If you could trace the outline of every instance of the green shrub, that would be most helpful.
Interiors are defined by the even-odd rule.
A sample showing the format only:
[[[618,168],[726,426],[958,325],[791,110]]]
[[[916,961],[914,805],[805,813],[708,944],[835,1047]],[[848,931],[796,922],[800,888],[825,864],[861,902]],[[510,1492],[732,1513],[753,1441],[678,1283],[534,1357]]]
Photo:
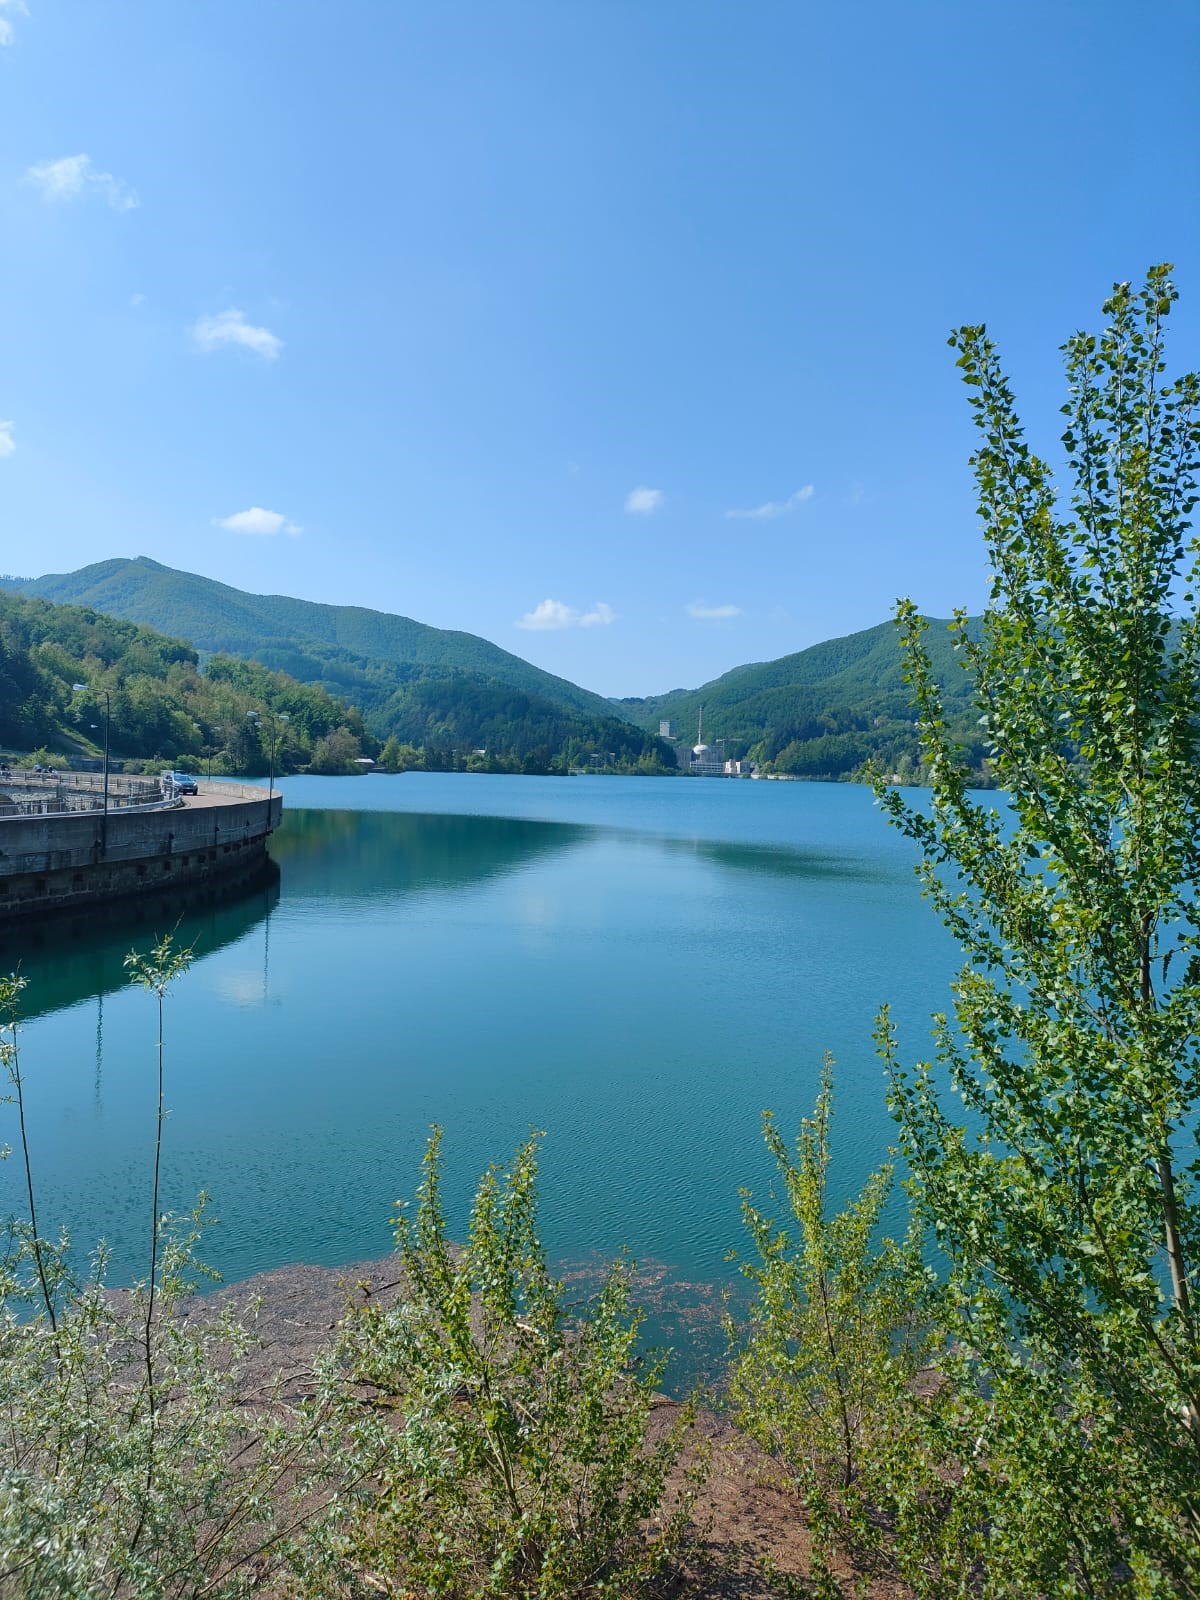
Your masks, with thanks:
[[[115,1294],[104,1287],[104,1253],[98,1252],[91,1277],[81,1282],[73,1271],[68,1240],[40,1238],[26,1139],[17,1009],[23,981],[0,979],[0,1062],[13,1090],[26,1166],[30,1219],[9,1219],[0,1246],[0,1593],[4,1600],[156,1600],[169,1596],[229,1600],[252,1592],[295,1527],[321,1513],[333,1492],[327,1475],[300,1511],[280,1485],[303,1468],[311,1483],[329,1413],[272,1407],[269,1395],[249,1404],[242,1373],[253,1336],[233,1315],[183,1315],[182,1302],[202,1269],[193,1256],[203,1220],[203,1202],[181,1230],[151,1207],[149,1277],[132,1291]],[[188,958],[166,939],[145,958],[130,957],[133,979],[156,992],[159,1002],[159,1131],[163,1122],[161,1001]]]
[[[759,1210],[743,1190],[743,1213],[755,1250],[741,1270],[754,1288],[748,1326],[731,1363],[728,1396],[737,1420],[790,1474],[804,1498],[817,1546],[817,1569],[828,1586],[827,1562],[837,1550],[869,1564],[892,1564],[897,1518],[929,1481],[915,1380],[928,1346],[917,1314],[925,1285],[916,1233],[902,1246],[875,1237],[893,1180],[887,1165],[869,1178],[860,1196],[843,1211],[830,1217],[826,1197],[833,1087],[832,1066],[826,1061],[813,1116],[802,1121],[793,1157],[768,1113],[764,1119],[764,1138],[775,1160],[790,1221],[783,1225]]]
[[[376,1592],[482,1600],[551,1600],[650,1593],[666,1574],[684,1532],[691,1495],[667,1490],[691,1420],[691,1407],[680,1408],[672,1425],[651,1442],[649,1424],[662,1362],[639,1365],[635,1354],[641,1315],[631,1308],[627,1267],[615,1264],[587,1314],[569,1315],[536,1233],[536,1141],[519,1150],[509,1173],[486,1172],[474,1201],[467,1244],[458,1250],[448,1242],[441,1198],[440,1136],[436,1130],[427,1149],[415,1218],[401,1211],[396,1232],[403,1282],[402,1298],[389,1307],[369,1304],[350,1320],[340,1355],[353,1380],[375,1398],[352,1428],[355,1477],[371,1477],[356,1520],[343,1531],[340,1554],[345,1593],[354,1593],[354,1573],[367,1575]]]

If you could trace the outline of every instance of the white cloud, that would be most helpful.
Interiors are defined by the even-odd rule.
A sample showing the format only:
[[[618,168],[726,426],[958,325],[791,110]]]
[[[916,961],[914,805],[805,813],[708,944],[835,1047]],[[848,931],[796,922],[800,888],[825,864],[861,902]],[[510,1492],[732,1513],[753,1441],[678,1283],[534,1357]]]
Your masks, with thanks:
[[[547,598],[532,611],[527,613],[516,623],[517,627],[532,631],[546,631],[564,629],[571,627],[579,614],[562,602]]]
[[[89,154],[81,154],[39,163],[27,169],[25,178],[40,188],[44,199],[50,202],[71,200],[89,192],[100,192],[112,210],[124,212],[137,208],[140,202],[135,192],[110,173],[98,171],[93,165]]]
[[[617,620],[617,615],[610,606],[603,602],[596,602],[590,610],[582,613],[560,601],[547,598],[532,611],[524,615],[515,625],[520,628],[532,631],[555,631],[578,627],[589,627],[611,624]]]
[[[11,22],[0,16],[0,48],[9,46],[15,41],[15,31]],[[0,0],[0,10],[8,8],[14,15],[28,16],[28,9],[23,0]]]
[[[86,153],[75,156],[39,163],[26,169],[26,179],[40,186],[45,198],[53,200],[71,198],[82,193],[91,162]]]
[[[146,297],[144,293],[136,292],[130,296],[129,303],[131,309],[138,309],[145,303]]]
[[[617,615],[610,606],[603,602],[597,602],[592,609],[579,617],[579,626],[588,627],[611,624],[617,619]]]
[[[742,608],[731,604],[711,606],[700,600],[688,604],[685,609],[688,615],[696,620],[718,620],[731,618],[742,614]]]
[[[815,490],[811,483],[799,489],[782,502],[769,501],[752,508],[728,510],[725,514],[728,519],[743,519],[770,520],[794,511],[813,497]]]
[[[291,536],[299,535],[303,530],[282,514],[256,506],[223,518],[213,518],[214,525],[235,533],[250,536],[272,537],[282,532]]]
[[[11,457],[15,453],[16,445],[12,435],[13,422],[9,420],[0,422],[0,459]]]
[[[230,345],[246,348],[268,360],[275,360],[283,347],[283,341],[268,329],[248,323],[242,310],[231,308],[214,315],[200,318],[194,325],[191,331],[196,344],[204,350],[211,350]]]
[[[665,496],[661,490],[644,486],[638,486],[631,491],[626,498],[624,508],[627,513],[647,515],[656,512],[664,504]]]

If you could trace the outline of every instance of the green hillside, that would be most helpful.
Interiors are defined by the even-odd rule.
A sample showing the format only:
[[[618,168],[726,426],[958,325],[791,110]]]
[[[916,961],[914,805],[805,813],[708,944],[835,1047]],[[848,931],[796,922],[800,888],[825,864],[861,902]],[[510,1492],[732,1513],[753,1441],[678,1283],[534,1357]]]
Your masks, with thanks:
[[[255,773],[269,770],[272,712],[287,719],[275,722],[276,763],[280,771],[310,763],[323,741],[335,736],[358,752],[362,720],[323,690],[254,664],[214,655],[201,673],[196,651],[184,641],[82,608],[0,590],[0,744],[10,750],[93,755],[99,748],[107,708],[112,756],[159,765],[196,765],[207,771]],[[250,713],[263,714],[257,725]]]
[[[542,670],[475,635],[430,627],[407,618],[360,607],[333,606],[275,595],[253,595],[203,577],[171,569],[145,558],[108,560],[67,574],[0,581],[19,594],[79,605],[185,639],[203,654],[218,652],[254,661],[323,690],[360,710],[366,730],[382,741],[393,737],[432,750],[459,752],[479,747],[521,760],[531,756],[544,763],[557,754],[585,758],[590,751],[611,752],[618,764],[653,763],[671,754],[603,698]]]
[[[896,627],[886,623],[769,662],[743,665],[694,690],[674,690],[662,695],[618,701],[621,710],[644,728],[656,730],[663,719],[675,721],[677,738],[694,742],[700,706],[704,708],[704,742],[723,740],[729,757],[748,757],[781,772],[810,777],[845,777],[871,758],[910,776],[920,758]],[[927,641],[937,678],[943,684],[949,720],[972,765],[979,766],[984,755],[969,678],[962,669],[945,623],[931,618]]]
[[[551,674],[473,634],[435,628],[398,615],[355,606],[336,606],[276,595],[256,595],[140,557],[100,562],[73,572],[20,581],[21,591],[61,602],[80,604],[184,638],[202,652],[222,652],[255,659],[306,681],[327,681],[331,691],[364,701],[406,679],[465,673],[482,682],[494,682],[593,716],[612,717],[615,709],[602,697]]]
[[[677,738],[691,743],[703,705],[705,742],[723,741],[727,756],[750,758],[780,773],[809,777],[846,777],[873,760],[909,778],[918,771],[919,751],[896,630],[889,622],[772,661],[743,665],[696,689],[612,702],[546,672],[472,634],[438,629],[389,613],[249,593],[140,558],[102,562],[73,573],[28,580],[0,579],[19,594],[85,605],[104,614],[159,629],[203,653],[224,655],[226,674],[253,661],[361,709],[361,727],[369,737],[424,749],[438,765],[482,747],[493,757],[545,767],[587,763],[593,751],[641,771],[670,755],[655,737],[661,720],[674,720]],[[982,771],[984,751],[968,677],[962,670],[945,623],[934,619],[926,635],[935,671],[945,689],[948,719],[972,766]]]

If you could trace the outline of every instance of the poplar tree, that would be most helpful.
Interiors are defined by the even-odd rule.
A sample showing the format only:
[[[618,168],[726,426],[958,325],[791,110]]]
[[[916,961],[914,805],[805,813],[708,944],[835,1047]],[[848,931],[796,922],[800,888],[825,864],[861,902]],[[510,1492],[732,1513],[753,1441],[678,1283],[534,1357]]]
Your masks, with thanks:
[[[1200,445],[1197,374],[1167,379],[1163,334],[1177,293],[1163,265],[1139,289],[1119,283],[1105,304],[1105,330],[1068,339],[1061,480],[1028,446],[996,349],[983,326],[962,327],[953,337],[980,436],[972,462],[992,574],[991,600],[978,633],[953,620],[962,663],[973,677],[1000,801],[972,791],[947,729],[915,607],[898,611],[933,796],[918,806],[881,787],[885,811],[921,849],[923,887],[964,952],[950,1014],[936,1018],[934,1060],[906,1068],[885,1014],[880,1037],[917,1204],[944,1252],[945,1383],[930,1411],[954,1466],[927,1527],[937,1594],[1200,1596],[1200,1216],[1196,1130],[1200,1079],[1200,623],[1195,602],[1199,547],[1191,532]]]

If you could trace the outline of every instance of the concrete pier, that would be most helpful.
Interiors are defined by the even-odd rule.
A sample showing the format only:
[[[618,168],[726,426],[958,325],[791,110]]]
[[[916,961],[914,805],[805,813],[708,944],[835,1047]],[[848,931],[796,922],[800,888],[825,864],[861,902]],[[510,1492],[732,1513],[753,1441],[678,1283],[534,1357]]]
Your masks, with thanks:
[[[264,871],[269,836],[280,820],[283,797],[253,786],[202,780],[199,794],[153,805],[128,805],[107,811],[92,809],[0,817],[0,917],[7,919],[99,904],[171,885],[200,884],[210,880],[248,880]]]

